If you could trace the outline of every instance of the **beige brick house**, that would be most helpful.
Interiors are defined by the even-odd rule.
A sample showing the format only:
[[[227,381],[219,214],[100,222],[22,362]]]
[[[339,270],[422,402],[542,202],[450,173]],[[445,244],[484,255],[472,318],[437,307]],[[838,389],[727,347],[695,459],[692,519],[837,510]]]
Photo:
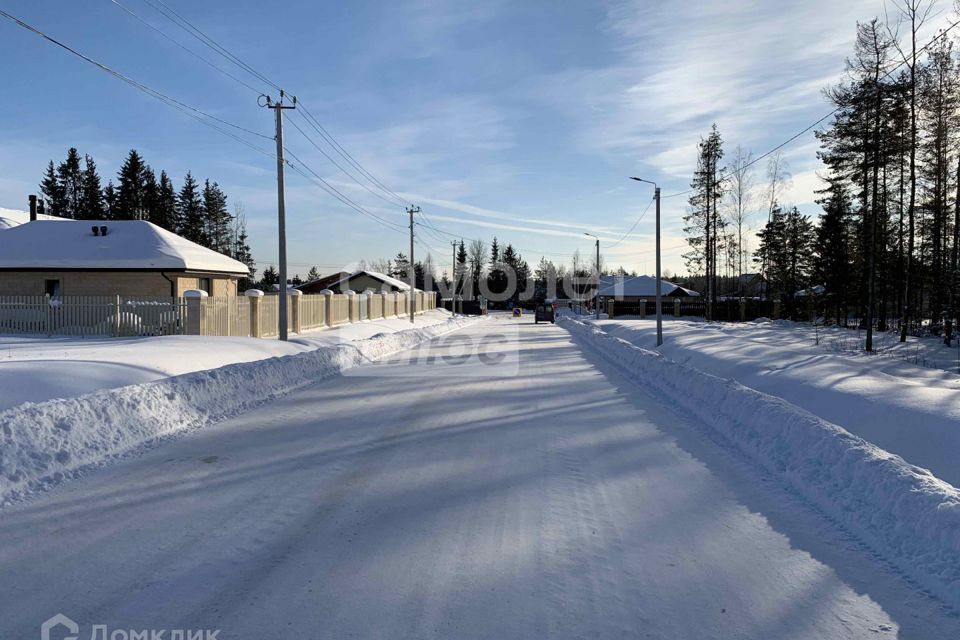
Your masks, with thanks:
[[[146,221],[36,220],[0,231],[0,295],[50,295],[54,297],[75,295],[180,296],[188,289],[203,289],[211,296],[236,296],[238,279],[249,274],[247,265],[192,242]]]

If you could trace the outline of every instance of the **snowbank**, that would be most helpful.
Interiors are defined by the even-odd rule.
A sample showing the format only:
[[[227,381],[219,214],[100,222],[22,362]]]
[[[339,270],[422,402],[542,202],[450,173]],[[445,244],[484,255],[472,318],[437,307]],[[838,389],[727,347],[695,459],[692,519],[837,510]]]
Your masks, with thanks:
[[[715,430],[824,511],[918,582],[955,607],[960,607],[960,491],[923,470],[788,402],[676,362],[612,336],[592,326],[566,316],[560,322],[579,342],[661,393]]]
[[[207,336],[174,336],[107,338],[0,336],[0,412],[27,402],[43,402],[54,399],[74,397],[108,389],[156,381],[168,377],[240,363],[313,351],[317,348],[369,338],[377,334],[407,330],[412,327],[407,316],[338,325],[331,328],[320,328],[291,335],[289,341],[243,337]],[[436,308],[416,317],[414,327],[424,327],[447,322],[452,314]]]
[[[456,317],[435,325],[382,334],[354,342],[322,346],[312,351],[242,363],[170,377],[158,381],[101,391],[77,397],[25,404],[0,412],[0,505],[44,489],[88,468],[124,454],[164,436],[205,425],[357,366],[457,329],[476,320]]]

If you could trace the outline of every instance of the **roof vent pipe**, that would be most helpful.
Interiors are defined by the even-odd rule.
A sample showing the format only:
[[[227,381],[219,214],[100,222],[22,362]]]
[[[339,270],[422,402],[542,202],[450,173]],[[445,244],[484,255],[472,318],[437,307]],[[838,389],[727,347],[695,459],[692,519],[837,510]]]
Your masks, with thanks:
[[[98,236],[99,234],[99,227],[95,225],[94,225],[91,227],[93,236]]]
[[[100,235],[105,237],[108,233],[108,228],[106,225],[102,225],[101,227],[100,225]]]
[[[32,194],[28,196],[29,202],[29,221],[37,221],[37,196]]]

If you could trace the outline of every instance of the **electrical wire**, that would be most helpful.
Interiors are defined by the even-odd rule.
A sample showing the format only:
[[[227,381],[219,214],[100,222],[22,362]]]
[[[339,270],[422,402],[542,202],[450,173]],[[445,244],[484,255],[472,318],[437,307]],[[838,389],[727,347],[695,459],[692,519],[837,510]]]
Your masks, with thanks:
[[[624,241],[635,229],[643,219],[648,211],[655,200],[653,197],[648,204],[641,214],[631,227],[620,239],[604,248],[611,248],[615,247]]]
[[[139,22],[176,46],[207,65],[218,72],[242,85],[257,94],[262,94],[261,90],[254,87],[243,80],[213,63],[213,62],[187,47],[151,23],[128,7],[117,0],[109,0],[114,4],[120,8]]]
[[[213,124],[211,120],[218,123],[257,137],[272,140],[271,136],[265,135],[242,126],[217,117],[165,94],[86,55],[35,27],[0,9],[0,15],[10,21],[42,38],[146,94],[217,130],[254,149],[269,156],[270,153],[242,138]]]

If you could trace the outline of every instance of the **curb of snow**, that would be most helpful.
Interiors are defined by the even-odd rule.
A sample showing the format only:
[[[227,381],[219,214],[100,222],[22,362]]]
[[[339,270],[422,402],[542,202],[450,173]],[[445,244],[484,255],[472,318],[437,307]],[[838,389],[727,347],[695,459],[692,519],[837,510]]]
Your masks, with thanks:
[[[589,324],[565,316],[557,320],[583,345],[680,405],[764,467],[848,529],[910,577],[948,603],[960,610],[960,491],[928,472],[786,401],[677,362],[612,336]]]
[[[300,388],[337,375],[346,370],[381,358],[458,329],[477,320],[473,318],[454,317],[435,325],[398,331],[348,343],[324,346],[307,352],[230,365],[171,377],[152,382],[105,390],[77,397],[25,404],[0,412],[0,506],[19,500],[163,438],[238,414]]]

